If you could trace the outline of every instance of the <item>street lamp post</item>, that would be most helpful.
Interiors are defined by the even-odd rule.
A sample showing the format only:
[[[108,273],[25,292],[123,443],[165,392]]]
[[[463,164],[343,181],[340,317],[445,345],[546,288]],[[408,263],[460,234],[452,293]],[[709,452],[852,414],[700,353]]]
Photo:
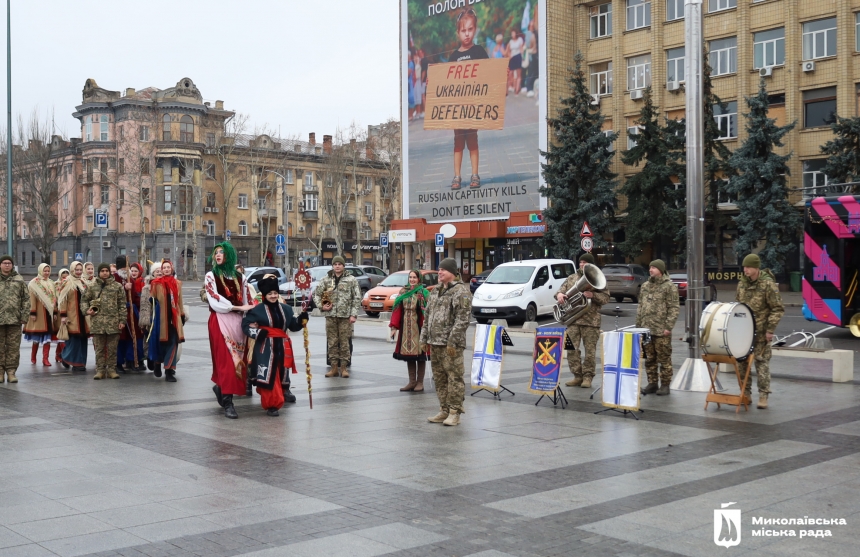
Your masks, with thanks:
[[[284,230],[285,245],[284,266],[285,273],[290,277],[290,270],[289,266],[290,262],[289,257],[289,213],[287,207],[287,193],[286,191],[287,179],[284,175],[272,170],[266,170],[267,173],[271,173],[281,178],[282,180],[282,198]]]
[[[7,237],[7,254],[14,257],[14,231],[13,214],[12,191],[12,157],[13,153],[12,142],[12,108],[11,85],[11,0],[7,0],[7,166],[6,185],[7,205],[6,209]]]

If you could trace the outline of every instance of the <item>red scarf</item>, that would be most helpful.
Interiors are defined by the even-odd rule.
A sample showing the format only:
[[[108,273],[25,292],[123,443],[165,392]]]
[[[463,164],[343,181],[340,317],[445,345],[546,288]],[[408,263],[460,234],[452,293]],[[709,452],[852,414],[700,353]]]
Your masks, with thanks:
[[[178,306],[179,302],[178,283],[174,276],[164,276],[154,279],[151,284],[156,288],[159,286],[172,296],[172,301],[166,297],[165,302],[169,305],[172,312],[174,325],[178,323],[180,319],[180,314]]]

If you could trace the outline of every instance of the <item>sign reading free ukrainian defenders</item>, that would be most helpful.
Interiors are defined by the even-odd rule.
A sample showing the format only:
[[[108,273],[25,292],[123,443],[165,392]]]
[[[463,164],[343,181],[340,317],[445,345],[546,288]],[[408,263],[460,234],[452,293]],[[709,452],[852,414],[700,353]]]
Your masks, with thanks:
[[[565,327],[541,327],[536,330],[534,349],[532,377],[528,389],[530,393],[552,396],[559,384],[565,331]]]
[[[540,151],[547,151],[546,24],[546,0],[401,0],[401,75],[403,199],[403,218],[420,218],[439,223],[508,219],[512,212],[527,211],[535,214],[546,207],[546,198],[541,195]]]

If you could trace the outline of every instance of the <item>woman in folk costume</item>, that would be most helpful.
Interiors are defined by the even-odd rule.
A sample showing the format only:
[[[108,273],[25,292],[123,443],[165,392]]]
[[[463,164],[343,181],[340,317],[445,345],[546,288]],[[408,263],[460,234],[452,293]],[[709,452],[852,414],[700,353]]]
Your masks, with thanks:
[[[267,275],[257,283],[258,289],[263,297],[263,301],[245,314],[242,323],[242,330],[249,339],[248,358],[250,364],[248,372],[261,397],[261,404],[269,416],[279,416],[278,411],[285,402],[295,402],[296,398],[290,391],[290,371],[295,369],[292,346],[287,330],[296,332],[301,331],[309,319],[306,311],[295,317],[292,308],[280,302],[277,278],[273,275]]]
[[[144,334],[144,341],[143,356],[146,360],[147,368],[155,373],[156,378],[162,375],[161,364],[157,359],[157,354],[158,336],[151,335],[151,330],[154,303],[151,297],[151,281],[162,276],[161,267],[161,262],[151,265],[150,275],[146,279],[140,295],[141,304],[140,305],[139,324]]]
[[[95,265],[91,262],[85,262],[84,265],[84,273],[82,277],[83,281],[88,287],[94,285],[96,280],[95,271]]]
[[[48,367],[52,366],[49,360],[51,340],[56,341],[55,333],[54,318],[57,306],[57,292],[55,284],[50,278],[51,270],[49,265],[43,263],[38,266],[37,276],[28,285],[31,306],[29,322],[24,326],[25,340],[32,343],[31,363],[36,364],[39,344],[43,344],[43,352],[42,365]]]
[[[238,418],[233,403],[233,396],[246,394],[246,383],[247,371],[245,363],[246,345],[246,337],[242,330],[242,313],[254,308],[251,295],[244,276],[236,272],[237,254],[230,242],[223,242],[216,245],[212,254],[212,270],[205,275],[204,287],[210,310],[208,325],[208,331],[213,363],[212,381],[214,382],[213,391],[219,404],[225,409],[225,417],[232,419]]]
[[[61,322],[66,324],[69,333],[69,337],[62,352],[62,365],[67,369],[71,366],[74,371],[86,371],[87,349],[87,341],[89,334],[89,325],[85,317],[85,312],[88,308],[82,307],[82,300],[88,286],[82,280],[84,269],[83,263],[76,261],[70,265],[70,274],[63,284],[58,296],[58,304]]]
[[[398,332],[393,357],[406,362],[410,382],[399,391],[409,391],[420,392],[424,391],[424,378],[428,354],[419,349],[420,344],[419,339],[424,323],[427,306],[429,299],[429,291],[422,285],[420,273],[413,269],[408,276],[408,286],[402,288],[394,303],[392,316],[389,324],[392,338]]]
[[[129,266],[128,279],[123,284],[127,306],[127,325],[121,333],[119,347],[125,349],[117,352],[117,372],[124,365],[128,366],[124,371],[142,371],[146,369],[143,363],[143,332],[140,326],[141,295],[144,287],[143,269],[140,264],[135,262]]]
[[[58,298],[64,283],[70,274],[69,270],[65,268],[59,270],[57,281],[55,283],[55,288]],[[56,340],[55,360],[58,364],[62,362],[61,354],[65,346],[65,341],[57,339]],[[56,314],[59,318],[59,307],[57,307]]]
[[[175,382],[176,366],[179,360],[179,344],[185,342],[183,326],[187,318],[184,312],[184,307],[182,295],[182,283],[175,278],[172,263],[168,260],[164,260],[161,266],[162,276],[152,281],[150,287],[151,297],[154,301],[152,326],[150,334],[158,339],[157,356],[156,360],[163,364],[166,382]],[[157,372],[156,377],[161,375]]]

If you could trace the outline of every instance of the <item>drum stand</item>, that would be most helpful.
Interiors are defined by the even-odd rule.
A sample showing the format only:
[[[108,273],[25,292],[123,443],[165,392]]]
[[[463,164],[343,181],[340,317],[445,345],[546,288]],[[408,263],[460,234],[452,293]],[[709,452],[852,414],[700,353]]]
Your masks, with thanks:
[[[747,412],[752,400],[745,393],[747,384],[749,383],[752,357],[747,358],[745,364],[745,371],[742,379],[741,374],[741,365],[736,358],[730,356],[702,354],[702,359],[707,366],[711,381],[711,386],[706,398],[705,409],[706,411],[710,402],[716,403],[719,410],[721,404],[736,405],[736,413],[738,413],[742,405]],[[730,364],[734,367],[740,391],[738,395],[723,394],[717,393],[716,378],[721,363],[726,364]],[[712,370],[711,363],[715,364]]]

